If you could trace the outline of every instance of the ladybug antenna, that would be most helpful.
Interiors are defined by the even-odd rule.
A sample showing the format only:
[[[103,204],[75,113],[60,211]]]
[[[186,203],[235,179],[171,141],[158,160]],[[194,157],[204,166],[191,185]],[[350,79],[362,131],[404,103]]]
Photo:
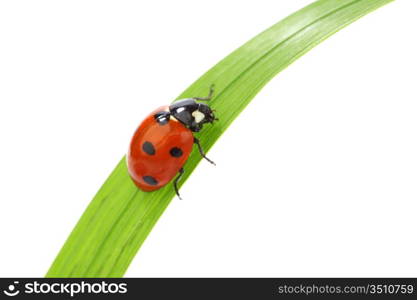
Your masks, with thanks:
[[[210,90],[208,96],[204,97],[193,97],[192,99],[196,100],[197,101],[210,101],[212,98],[214,94],[214,85],[213,83],[210,87]]]

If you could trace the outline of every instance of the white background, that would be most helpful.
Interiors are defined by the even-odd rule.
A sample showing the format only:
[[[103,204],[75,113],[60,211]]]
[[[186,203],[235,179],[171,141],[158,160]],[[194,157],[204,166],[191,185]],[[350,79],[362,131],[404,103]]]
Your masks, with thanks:
[[[240,116],[208,154],[218,167],[203,162],[182,189],[184,201],[174,200],[153,230],[126,273],[130,276],[417,276],[417,217],[417,91],[416,0],[395,2],[359,20],[318,46],[271,81]],[[311,1],[236,1],[213,0],[205,1],[0,1],[0,238],[0,276],[43,276],[87,205],[124,153],[134,129],[146,114],[157,106],[168,103],[204,72],[237,47],[263,30]]]

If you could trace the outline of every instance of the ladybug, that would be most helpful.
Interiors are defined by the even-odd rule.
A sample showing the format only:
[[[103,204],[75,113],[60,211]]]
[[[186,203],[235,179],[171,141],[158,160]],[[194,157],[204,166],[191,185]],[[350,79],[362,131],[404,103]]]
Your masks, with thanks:
[[[199,141],[192,133],[199,132],[206,123],[212,123],[217,120],[212,109],[207,104],[196,101],[211,101],[215,88],[211,86],[208,97],[196,97],[179,100],[168,106],[162,106],[154,111],[144,119],[135,132],[132,138],[127,155],[127,163],[129,175],[137,186],[142,190],[147,192],[157,190],[161,188],[167,184],[178,174],[173,183],[176,194],[181,199],[178,190],[178,183],[184,172],[183,166],[186,162],[192,150],[194,144],[196,144],[202,157],[215,166],[213,161],[206,157],[205,153],[201,146]]]

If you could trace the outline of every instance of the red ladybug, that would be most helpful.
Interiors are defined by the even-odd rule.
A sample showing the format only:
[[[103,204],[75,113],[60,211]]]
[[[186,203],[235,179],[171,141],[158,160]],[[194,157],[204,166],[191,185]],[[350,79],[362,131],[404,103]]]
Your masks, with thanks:
[[[214,115],[213,111],[207,104],[196,101],[209,101],[212,97],[214,90],[212,85],[208,97],[196,97],[187,99],[179,100],[168,106],[163,106],[154,111],[140,124],[131,141],[127,157],[128,171],[135,184],[143,191],[154,191],[164,186],[168,183],[178,174],[173,183],[176,194],[180,197],[177,184],[181,176],[184,172],[183,166],[187,160],[192,150],[193,144],[196,144],[201,156],[214,165],[214,162],[207,158],[200,144],[198,139],[193,136],[193,132],[199,132],[205,123],[213,123],[214,120],[218,120]]]

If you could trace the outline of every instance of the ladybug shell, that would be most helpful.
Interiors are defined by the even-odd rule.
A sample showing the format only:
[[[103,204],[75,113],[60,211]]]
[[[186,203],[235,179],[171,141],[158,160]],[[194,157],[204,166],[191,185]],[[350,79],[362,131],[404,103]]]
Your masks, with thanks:
[[[155,115],[161,112],[169,110],[168,106],[163,106],[151,113],[138,127],[131,141],[127,157],[128,172],[137,186],[144,191],[154,191],[164,186],[174,178],[187,160],[192,150],[194,139],[192,132],[176,119],[172,117],[165,124],[159,123],[155,120]]]

